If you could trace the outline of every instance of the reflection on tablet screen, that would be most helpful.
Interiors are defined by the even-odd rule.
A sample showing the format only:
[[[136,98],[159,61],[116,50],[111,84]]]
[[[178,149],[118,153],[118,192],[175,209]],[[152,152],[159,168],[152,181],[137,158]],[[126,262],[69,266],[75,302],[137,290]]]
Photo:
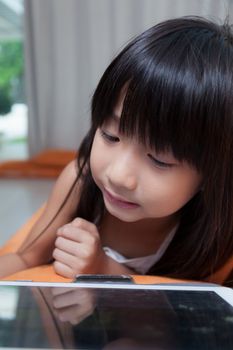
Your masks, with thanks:
[[[212,349],[233,349],[233,308],[214,292],[196,291],[146,290],[77,288],[65,287],[34,287],[12,286],[0,286],[0,348],[63,349],[122,349],[126,350],[137,349],[145,350],[150,349]]]

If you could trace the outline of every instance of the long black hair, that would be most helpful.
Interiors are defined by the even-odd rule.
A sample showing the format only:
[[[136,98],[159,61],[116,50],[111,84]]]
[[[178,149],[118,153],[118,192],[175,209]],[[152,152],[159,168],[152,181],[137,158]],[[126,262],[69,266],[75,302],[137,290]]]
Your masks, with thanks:
[[[201,279],[205,278],[224,264],[233,253],[233,37],[230,25],[226,24],[220,25],[199,17],[185,17],[166,21],[152,27],[131,41],[113,61],[106,70],[97,87],[92,100],[92,120],[90,129],[80,147],[77,160],[79,172],[77,178],[82,180],[83,185],[76,215],[99,224],[105,211],[102,195],[92,178],[90,166],[90,154],[95,132],[112,113],[123,87],[127,86],[120,123],[120,132],[130,137],[136,137],[142,142],[148,142],[157,152],[171,150],[177,160],[187,162],[201,173],[203,177],[202,189],[182,208],[180,224],[173,240],[161,260],[149,270],[148,274],[165,275],[178,278]]]

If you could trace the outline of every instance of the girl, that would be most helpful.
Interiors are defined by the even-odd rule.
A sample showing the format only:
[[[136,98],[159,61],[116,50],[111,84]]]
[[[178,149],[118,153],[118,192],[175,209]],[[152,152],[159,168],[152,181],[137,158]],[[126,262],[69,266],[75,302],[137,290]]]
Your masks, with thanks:
[[[1,276],[53,260],[55,271],[62,276],[71,278],[80,273],[109,273],[152,274],[191,279],[206,280],[232,257],[233,251],[233,84],[233,36],[229,25],[221,26],[201,18],[187,17],[165,21],[147,30],[127,45],[106,70],[97,87],[92,100],[92,121],[90,130],[82,142],[77,159],[67,166],[58,179],[43,214],[18,252],[2,257]]]

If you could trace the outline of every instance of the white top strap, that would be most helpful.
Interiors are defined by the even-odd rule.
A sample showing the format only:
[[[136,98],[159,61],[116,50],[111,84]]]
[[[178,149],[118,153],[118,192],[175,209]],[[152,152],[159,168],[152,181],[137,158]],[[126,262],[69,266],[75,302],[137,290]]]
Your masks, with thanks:
[[[159,261],[164,253],[168,247],[174,236],[177,229],[176,225],[167,236],[164,240],[159,248],[156,252],[155,254],[150,255],[136,258],[128,259],[126,258],[122,255],[111,248],[105,246],[103,248],[107,256],[111,257],[114,260],[119,263],[123,264],[128,267],[133,269],[137,272],[143,274],[145,274],[155,263]]]

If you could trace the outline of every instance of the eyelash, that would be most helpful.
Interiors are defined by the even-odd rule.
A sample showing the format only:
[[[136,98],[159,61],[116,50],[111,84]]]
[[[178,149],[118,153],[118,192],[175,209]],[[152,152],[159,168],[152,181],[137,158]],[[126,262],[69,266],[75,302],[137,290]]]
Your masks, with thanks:
[[[172,166],[172,164],[162,162],[153,157],[151,154],[147,154],[147,155],[149,158],[157,167],[162,168],[171,168]],[[102,130],[100,130],[101,134],[101,135],[106,141],[111,143],[115,143],[120,141],[119,137],[113,136],[109,134]]]
[[[147,156],[151,159],[153,163],[160,168],[171,168],[172,166],[172,164],[162,162],[153,157],[151,154],[147,154]]]
[[[117,142],[121,141],[120,140],[119,138],[111,135],[102,130],[100,130],[101,132],[102,137],[107,141],[112,143]]]

